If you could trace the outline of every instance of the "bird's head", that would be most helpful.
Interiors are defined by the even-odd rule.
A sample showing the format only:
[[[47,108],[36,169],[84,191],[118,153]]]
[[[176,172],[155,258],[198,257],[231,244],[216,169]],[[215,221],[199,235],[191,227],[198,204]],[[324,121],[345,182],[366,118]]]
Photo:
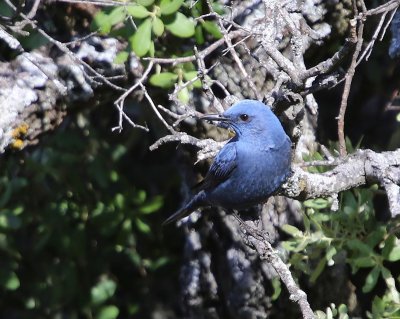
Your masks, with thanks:
[[[213,121],[218,121],[218,126],[221,127],[234,130],[239,139],[242,136],[253,136],[265,134],[271,137],[274,135],[280,136],[280,135],[284,136],[285,134],[280,122],[268,106],[259,101],[251,100],[244,100],[237,103],[220,115],[206,115],[201,119]]]

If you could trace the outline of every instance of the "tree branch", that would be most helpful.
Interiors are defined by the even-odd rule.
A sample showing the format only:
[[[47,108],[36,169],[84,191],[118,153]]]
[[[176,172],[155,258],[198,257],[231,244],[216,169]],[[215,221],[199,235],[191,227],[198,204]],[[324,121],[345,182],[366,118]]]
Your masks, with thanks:
[[[248,239],[254,247],[258,253],[261,259],[271,264],[288,290],[290,294],[289,299],[299,304],[303,318],[306,319],[311,319],[315,318],[312,310],[308,302],[306,293],[298,287],[289,269],[285,263],[281,259],[268,241],[264,240],[262,241],[258,240],[250,235]]]
[[[354,51],[350,67],[349,68],[345,77],[345,83],[341,101],[339,113],[338,118],[338,129],[339,149],[340,155],[343,156],[347,155],[347,152],[345,142],[344,123],[348,100],[349,95],[353,78],[355,73],[355,69],[357,65],[357,60],[362,48],[363,40],[363,36],[364,22],[359,20],[359,24],[358,30],[356,35],[357,19],[350,20],[351,30],[351,36],[352,40],[357,42],[356,46],[356,50]]]
[[[363,185],[378,183],[386,190],[390,207],[392,218],[400,214],[400,148],[395,151],[379,153],[367,149],[358,151],[354,154],[334,160],[330,159],[329,164],[336,167],[327,172],[319,174],[310,173],[302,169],[304,163],[293,167],[293,174],[282,187],[280,194],[294,199],[303,200],[321,197],[334,197],[340,192]],[[197,162],[215,156],[219,149],[222,148],[225,142],[216,142],[211,139],[200,140],[185,133],[177,133],[175,134],[166,136],[160,139],[151,146],[149,150],[154,150],[165,143],[172,142],[178,142],[192,145],[200,149],[197,155]]]
[[[315,174],[304,171],[299,167],[294,167],[294,173],[282,187],[282,195],[301,200],[312,198],[333,196],[345,190],[363,185],[374,183],[378,183],[385,188],[390,206],[392,217],[400,215],[400,149],[390,152],[377,153],[370,150],[361,150],[343,159],[343,161],[330,171],[320,174]]]

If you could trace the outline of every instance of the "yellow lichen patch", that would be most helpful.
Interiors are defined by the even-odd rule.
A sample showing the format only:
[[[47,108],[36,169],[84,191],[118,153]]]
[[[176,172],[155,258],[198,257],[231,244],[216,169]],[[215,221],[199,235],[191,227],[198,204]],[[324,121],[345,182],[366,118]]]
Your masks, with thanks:
[[[12,136],[15,140],[16,139],[27,134],[29,127],[26,123],[22,123],[22,124],[15,128],[12,132]]]
[[[24,147],[24,142],[20,139],[15,139],[10,145],[12,148],[20,150],[18,149],[22,149],[23,145]]]

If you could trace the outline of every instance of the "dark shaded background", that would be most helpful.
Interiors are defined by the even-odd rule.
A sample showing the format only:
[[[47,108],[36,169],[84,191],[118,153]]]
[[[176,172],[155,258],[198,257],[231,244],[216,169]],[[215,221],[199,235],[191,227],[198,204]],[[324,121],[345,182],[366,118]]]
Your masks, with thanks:
[[[0,156],[0,318],[112,318],[113,311],[118,308],[119,318],[135,317],[140,318],[175,318],[179,310],[179,267],[183,249],[182,230],[173,226],[161,227],[161,222],[181,204],[181,174],[196,174],[205,165],[190,167],[194,160],[194,150],[188,147],[169,144],[150,153],[149,146],[166,133],[154,115],[138,101],[126,106],[138,123],[148,123],[150,134],[126,127],[120,134],[110,132],[117,121],[117,114],[112,104],[113,96],[100,100],[104,93],[99,89],[94,98],[85,104],[69,105],[66,117],[59,128],[40,137],[39,144],[20,151],[9,150]],[[361,142],[361,147],[377,150],[395,149],[400,147],[399,123],[396,119],[397,111],[387,111],[386,107],[393,93],[399,86],[400,76],[397,62],[387,56],[389,34],[384,42],[376,46],[370,60],[361,64],[353,81],[346,120],[346,132],[354,144]],[[319,104],[318,139],[324,144],[337,140],[337,117],[343,87],[338,87],[315,94]],[[340,43],[333,37],[329,43],[309,53],[307,59],[311,65],[331,55]],[[67,26],[64,13],[54,7],[42,14],[43,18],[58,22],[60,40],[68,40],[69,36],[62,32]],[[161,101],[165,99],[165,92],[153,89],[151,96]],[[376,210],[386,210],[385,201],[377,198]],[[0,53],[2,62],[11,58],[5,54]]]

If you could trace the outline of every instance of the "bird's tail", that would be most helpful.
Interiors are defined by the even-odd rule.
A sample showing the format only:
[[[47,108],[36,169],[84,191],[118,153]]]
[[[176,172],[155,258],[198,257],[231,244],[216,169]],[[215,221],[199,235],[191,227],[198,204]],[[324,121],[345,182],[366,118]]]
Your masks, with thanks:
[[[193,196],[193,198],[188,203],[172,215],[165,220],[162,224],[163,226],[171,223],[184,217],[188,215],[196,209],[204,205],[205,203],[205,196],[206,198],[204,191],[202,191]]]

